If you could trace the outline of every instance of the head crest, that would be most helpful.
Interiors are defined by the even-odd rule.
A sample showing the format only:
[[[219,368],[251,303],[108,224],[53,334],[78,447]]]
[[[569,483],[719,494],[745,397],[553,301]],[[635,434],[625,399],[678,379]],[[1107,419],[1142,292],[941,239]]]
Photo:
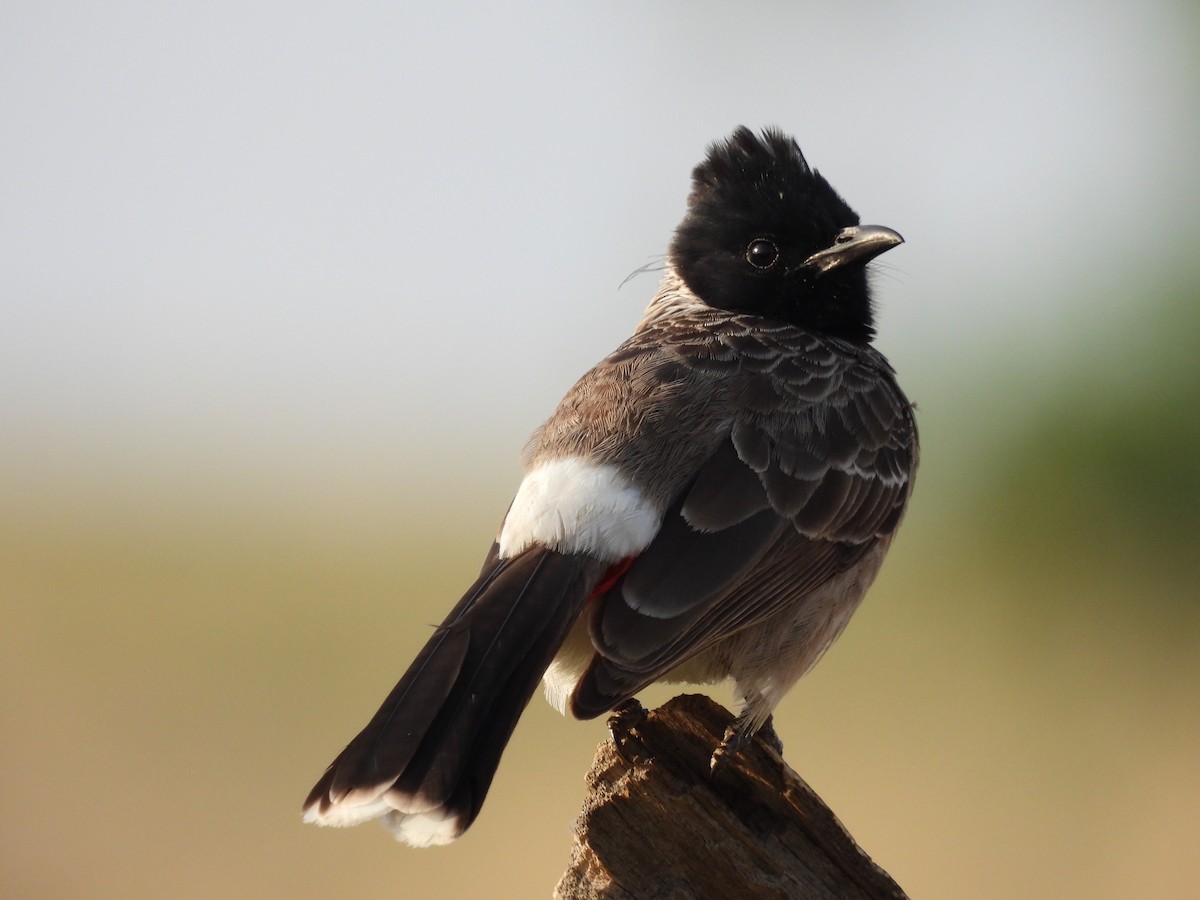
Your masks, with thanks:
[[[776,128],[766,128],[758,135],[741,125],[728,139],[710,144],[706,159],[693,169],[693,190],[702,192],[726,186],[750,187],[756,185],[811,178],[814,174],[808,165],[796,141]]]
[[[841,228],[858,223],[858,217],[822,176],[808,164],[796,140],[776,128],[768,127],[758,134],[743,126],[738,128],[726,139],[710,145],[706,158],[693,170],[693,184],[688,200],[690,213],[702,218],[729,221],[744,220],[790,227],[807,224],[817,241],[832,237]]]

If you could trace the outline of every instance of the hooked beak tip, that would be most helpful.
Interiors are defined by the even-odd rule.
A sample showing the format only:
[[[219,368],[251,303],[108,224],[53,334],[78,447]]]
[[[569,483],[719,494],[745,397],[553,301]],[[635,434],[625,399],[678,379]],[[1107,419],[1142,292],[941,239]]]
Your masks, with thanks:
[[[884,252],[904,242],[903,238],[898,232],[883,226],[868,225],[846,227],[837,236],[832,245],[811,255],[797,268],[814,270],[818,275],[854,262],[865,264]]]

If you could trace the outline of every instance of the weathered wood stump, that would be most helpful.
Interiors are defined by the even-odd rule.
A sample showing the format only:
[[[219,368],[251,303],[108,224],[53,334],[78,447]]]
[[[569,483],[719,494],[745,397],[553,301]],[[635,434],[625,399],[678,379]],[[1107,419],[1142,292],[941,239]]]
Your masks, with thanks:
[[[609,721],[612,738],[601,744],[587,779],[589,792],[576,825],[571,863],[554,891],[558,900],[651,900],[658,898],[737,900],[744,898],[906,898],[900,887],[860,849],[832,812],[764,739],[756,738],[710,773],[710,758],[734,717],[706,696],[685,694],[648,713],[634,702],[614,715]]]

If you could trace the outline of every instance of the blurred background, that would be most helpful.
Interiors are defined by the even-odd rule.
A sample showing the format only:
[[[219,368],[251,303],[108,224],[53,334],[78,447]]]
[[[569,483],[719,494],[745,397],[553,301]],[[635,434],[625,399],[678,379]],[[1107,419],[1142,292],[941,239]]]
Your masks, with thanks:
[[[886,4],[403,4],[376,2],[16,3],[0,9],[0,748],[6,815],[0,829],[0,886],[5,897],[547,897],[569,858],[571,825],[603,723],[564,721],[538,699],[523,718],[479,822],[456,846],[420,852],[396,845],[380,827],[325,831],[300,825],[299,804],[323,768],[368,717],[475,572],[518,480],[520,446],[577,376],[626,337],[655,288],[654,274],[622,279],[664,251],[705,146],[739,125],[779,124],[867,221],[898,228],[909,242],[876,264],[879,341],[920,410],[924,461],[908,520],[881,578],[841,642],[776,712],[788,759],[899,884],[918,897],[1200,897],[1200,360],[1200,113],[1200,8],[1186,0]]]

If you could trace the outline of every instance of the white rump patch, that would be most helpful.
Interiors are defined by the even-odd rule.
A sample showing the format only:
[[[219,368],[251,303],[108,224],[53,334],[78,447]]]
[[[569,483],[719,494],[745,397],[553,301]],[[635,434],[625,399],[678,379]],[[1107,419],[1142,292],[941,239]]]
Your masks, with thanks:
[[[662,514],[643,495],[639,489],[613,465],[592,463],[576,456],[544,462],[527,474],[517,492],[498,538],[500,557],[512,558],[536,543],[564,553],[585,552],[603,560],[615,562],[641,552],[651,541],[659,529]]]

